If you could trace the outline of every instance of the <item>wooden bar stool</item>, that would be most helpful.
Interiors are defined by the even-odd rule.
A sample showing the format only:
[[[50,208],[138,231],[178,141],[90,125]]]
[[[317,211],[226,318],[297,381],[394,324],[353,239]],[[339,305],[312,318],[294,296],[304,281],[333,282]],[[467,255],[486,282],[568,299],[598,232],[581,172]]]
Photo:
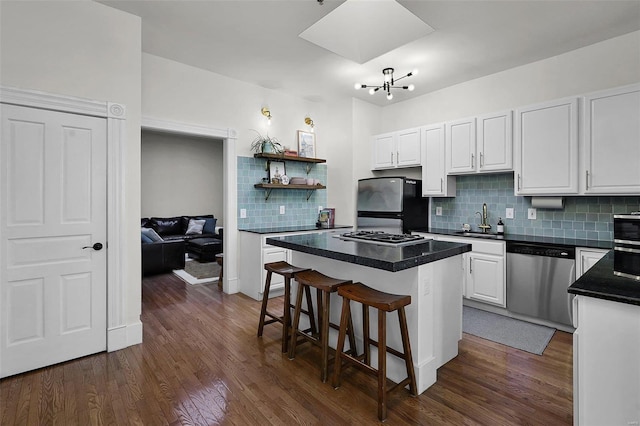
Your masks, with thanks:
[[[387,394],[399,388],[409,385],[412,396],[417,396],[417,389],[404,306],[411,304],[411,297],[407,295],[394,295],[375,290],[359,283],[342,286],[338,289],[338,294],[343,297],[343,304],[337,345],[333,381],[334,388],[339,388],[341,381],[342,360],[353,364],[367,372],[377,376],[378,380],[378,418],[382,421],[386,419],[387,413]],[[350,300],[361,303],[363,307],[363,327],[364,355],[356,356],[343,352],[345,337],[351,315],[350,306]],[[404,359],[408,378],[389,388],[387,387],[386,366],[386,356],[387,352]],[[398,315],[404,354],[386,345],[386,313],[398,310]],[[378,341],[371,339],[369,329],[369,306],[378,310]],[[370,344],[378,347],[378,369],[371,367]]]
[[[296,274],[296,280],[299,285],[295,305],[294,316],[292,326],[291,340],[289,348],[289,358],[294,359],[298,336],[302,336],[306,340],[320,347],[322,351],[321,362],[321,378],[324,383],[328,379],[329,350],[328,337],[330,328],[339,329],[337,325],[330,322],[330,294],[336,292],[340,286],[352,283],[352,280],[345,280],[337,279],[326,276],[319,272],[314,270],[310,270]],[[309,335],[308,330],[299,330],[299,324],[302,300],[302,291],[308,291],[312,287],[317,289],[317,301],[318,323],[320,330],[319,335],[313,332]],[[350,351],[355,347],[355,338],[353,332],[353,328],[350,322],[348,328],[350,347]]]
[[[215,255],[215,259],[217,263],[220,267],[220,270],[218,280],[218,288],[221,289],[223,288],[223,271],[224,267],[223,264],[223,260],[224,256],[223,253],[220,253]]]
[[[308,271],[308,268],[301,268],[293,266],[283,261],[264,264],[264,267],[267,272],[258,329],[258,337],[262,336],[264,327],[266,325],[277,322],[283,325],[282,336],[282,353],[288,352],[289,334],[291,323],[290,309],[293,307],[290,300],[291,279],[301,272]],[[284,290],[283,312],[281,316],[272,313],[267,310],[270,290],[271,280],[273,272],[284,277]],[[311,298],[310,292],[307,290],[307,303],[309,312],[305,311],[311,319],[313,316]],[[315,332],[315,324],[311,320],[311,329]],[[265,321],[265,317],[272,318]]]

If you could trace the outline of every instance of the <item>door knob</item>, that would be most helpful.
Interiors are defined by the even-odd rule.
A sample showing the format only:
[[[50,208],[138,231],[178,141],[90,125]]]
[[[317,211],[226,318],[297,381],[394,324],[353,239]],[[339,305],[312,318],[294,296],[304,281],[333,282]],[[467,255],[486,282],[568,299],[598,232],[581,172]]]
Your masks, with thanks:
[[[91,248],[97,251],[101,250],[103,248],[103,244],[98,242],[98,243],[93,244],[93,246],[86,246],[81,249],[84,249]]]

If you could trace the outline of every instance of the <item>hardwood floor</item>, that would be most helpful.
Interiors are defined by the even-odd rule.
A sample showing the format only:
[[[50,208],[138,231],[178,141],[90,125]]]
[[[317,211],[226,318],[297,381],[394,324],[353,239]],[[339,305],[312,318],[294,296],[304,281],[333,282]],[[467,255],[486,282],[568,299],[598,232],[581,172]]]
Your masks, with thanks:
[[[111,353],[103,353],[4,379],[0,383],[0,425],[87,425],[114,424],[176,425],[359,424],[377,423],[376,383],[374,378],[352,368],[343,373],[342,387],[337,390],[319,380],[319,349],[307,344],[300,346],[293,361],[280,352],[279,326],[266,326],[263,338],[256,337],[260,303],[242,295],[224,295],[215,285],[188,286],[172,274],[143,279],[143,304],[144,344]],[[541,357],[465,334],[457,357],[439,370],[437,383],[415,399],[402,390],[390,396],[387,424],[456,425],[572,425],[572,335],[558,331]]]

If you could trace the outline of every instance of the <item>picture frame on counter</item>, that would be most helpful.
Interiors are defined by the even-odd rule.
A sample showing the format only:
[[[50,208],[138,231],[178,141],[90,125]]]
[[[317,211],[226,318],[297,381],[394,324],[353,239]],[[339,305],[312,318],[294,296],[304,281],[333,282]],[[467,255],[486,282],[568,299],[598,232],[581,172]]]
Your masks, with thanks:
[[[275,161],[269,161],[269,183],[274,184],[282,184],[282,177],[286,175],[285,162]]]
[[[299,129],[297,133],[298,149],[298,156],[308,158],[315,158],[316,156],[315,137],[315,133],[304,131]]]

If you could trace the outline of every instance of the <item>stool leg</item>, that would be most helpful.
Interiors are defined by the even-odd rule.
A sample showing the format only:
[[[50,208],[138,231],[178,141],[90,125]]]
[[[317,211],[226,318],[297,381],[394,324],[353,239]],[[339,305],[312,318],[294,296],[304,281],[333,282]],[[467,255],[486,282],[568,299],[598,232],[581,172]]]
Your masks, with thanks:
[[[268,271],[267,274],[263,296],[261,311],[260,316],[258,330],[258,334],[257,332],[258,337],[262,336],[264,327],[265,316],[266,314],[270,288],[272,273],[271,271]]]
[[[350,349],[349,347],[350,352],[353,357],[357,357],[358,355],[354,329],[352,318],[351,314],[349,314],[348,329],[348,334]]]
[[[378,310],[378,416],[379,420],[384,421],[387,416],[387,388],[386,384],[387,380],[386,375],[386,312]]]
[[[316,295],[318,315],[318,321],[319,333],[317,336],[320,341],[322,340],[321,336],[323,331],[324,317],[324,300],[323,293],[320,289],[316,289]]]
[[[369,317],[369,307],[366,305],[362,305],[363,323],[363,329],[364,351],[364,361],[367,365],[371,365],[370,352],[370,340]]]
[[[340,388],[341,382],[342,354],[344,347],[347,326],[350,316],[350,300],[343,298],[341,317],[339,331],[338,339],[336,347],[336,354],[334,362],[334,372],[332,382],[332,386],[336,389]]]
[[[323,383],[327,381],[328,371],[329,345],[328,346],[330,311],[330,292],[319,291],[318,295],[322,300],[322,319],[320,337],[322,353],[321,368],[321,378]]]
[[[305,296],[306,294],[307,307],[308,315],[310,323],[310,329],[311,335],[317,335],[318,331],[316,327],[316,317],[314,313],[313,303],[311,295],[311,290],[309,286],[304,286]],[[320,327],[320,323],[318,323],[318,327]]]
[[[291,325],[290,298],[290,288],[291,278],[286,275],[284,285],[285,285],[284,292],[283,320],[282,341],[282,353],[288,352],[289,336],[289,332]]]
[[[299,324],[303,292],[307,286],[298,283],[298,291],[296,296],[296,300],[293,321],[291,327],[291,340],[289,346],[288,358],[292,360],[295,356],[295,351],[296,347]],[[310,321],[313,321],[312,317]]]
[[[412,355],[409,338],[405,312],[404,307],[400,307],[398,311],[398,315],[403,344],[403,349],[407,372],[408,377],[411,379],[409,384],[411,395],[417,396],[417,389],[415,373],[412,361]]]

